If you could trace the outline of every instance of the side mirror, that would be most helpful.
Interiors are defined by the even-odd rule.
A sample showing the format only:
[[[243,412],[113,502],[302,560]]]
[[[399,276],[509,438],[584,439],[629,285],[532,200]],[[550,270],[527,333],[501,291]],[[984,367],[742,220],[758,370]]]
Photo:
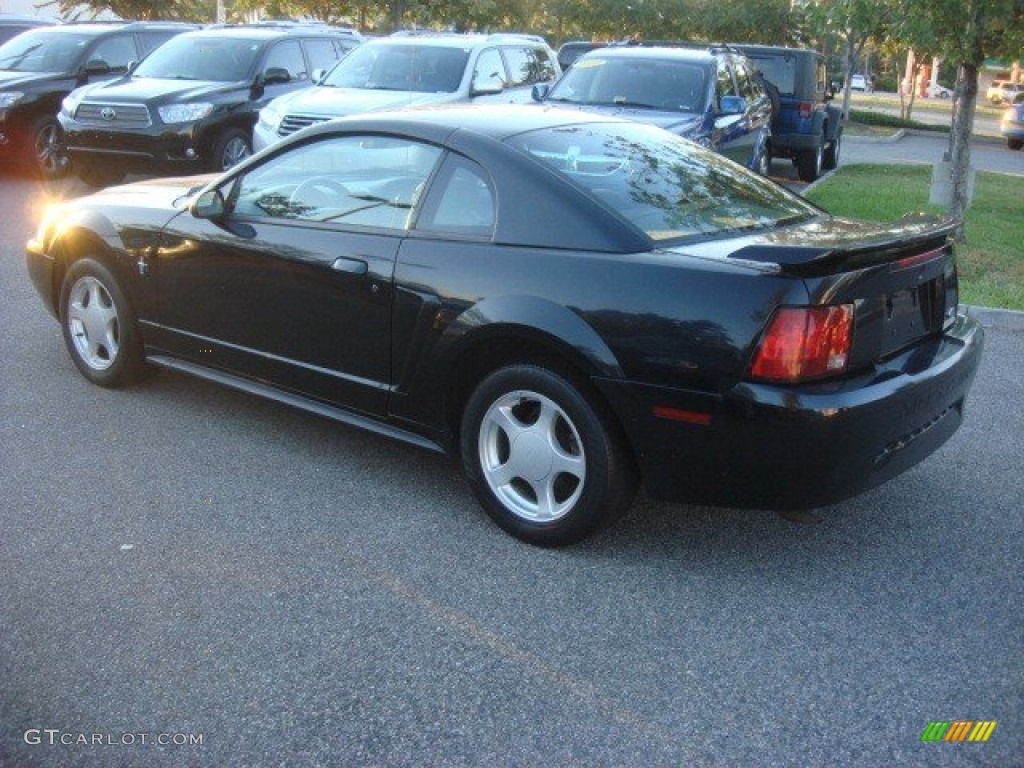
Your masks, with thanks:
[[[106,61],[99,59],[91,59],[85,65],[85,73],[90,76],[103,76],[111,73],[111,68]]]
[[[264,85],[269,85],[287,83],[291,81],[290,73],[285,69],[278,67],[270,67],[264,72],[262,80]]]
[[[533,100],[538,102],[542,102],[546,99],[551,87],[549,83],[538,83],[533,85],[531,92]]]
[[[723,115],[732,115],[743,114],[747,109],[747,104],[744,98],[737,96],[723,96],[720,101],[719,112]]]
[[[502,93],[504,88],[500,81],[490,81],[480,84],[474,83],[471,88],[471,96],[494,95]]]
[[[215,188],[206,191],[199,196],[191,205],[190,211],[194,217],[209,220],[215,220],[222,219],[225,215],[226,209],[224,197],[219,188]]]

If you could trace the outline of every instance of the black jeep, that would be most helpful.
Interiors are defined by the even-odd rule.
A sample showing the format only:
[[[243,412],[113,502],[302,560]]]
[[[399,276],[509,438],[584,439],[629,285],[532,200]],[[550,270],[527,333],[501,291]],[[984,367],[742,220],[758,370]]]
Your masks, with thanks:
[[[736,45],[779,92],[779,106],[772,123],[771,153],[773,157],[790,157],[797,167],[799,178],[807,183],[816,180],[823,170],[834,169],[838,164],[842,133],[841,110],[831,105],[832,94],[827,75],[824,56],[813,50],[757,45]]]

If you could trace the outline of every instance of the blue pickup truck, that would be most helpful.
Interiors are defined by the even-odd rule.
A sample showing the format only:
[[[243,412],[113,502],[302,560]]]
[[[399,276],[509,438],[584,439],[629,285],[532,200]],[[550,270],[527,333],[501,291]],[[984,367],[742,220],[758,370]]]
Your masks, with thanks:
[[[835,168],[839,159],[842,131],[841,110],[831,104],[832,96],[823,55],[813,50],[759,45],[738,44],[734,47],[741,50],[769,83],[778,88],[779,104],[772,123],[771,156],[792,158],[800,179],[807,182],[815,181],[823,171]]]

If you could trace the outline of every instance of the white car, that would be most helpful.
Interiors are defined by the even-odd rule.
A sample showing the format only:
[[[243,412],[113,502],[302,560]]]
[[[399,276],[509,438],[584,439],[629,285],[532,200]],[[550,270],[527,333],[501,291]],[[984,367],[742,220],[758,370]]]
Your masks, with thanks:
[[[532,36],[512,34],[476,35],[411,35],[405,34],[372,40],[357,48],[318,80],[318,84],[275,99],[261,110],[253,135],[254,150],[264,149],[301,128],[337,117],[374,111],[401,109],[445,102],[530,102],[533,84],[555,80],[561,72],[554,51],[542,40]]]
[[[927,87],[926,93],[929,98],[939,98],[946,99],[951,98],[953,92],[949,89],[937,83],[930,83]]]
[[[851,90],[869,92],[873,91],[873,79],[863,74],[853,74],[850,79],[850,86]]]

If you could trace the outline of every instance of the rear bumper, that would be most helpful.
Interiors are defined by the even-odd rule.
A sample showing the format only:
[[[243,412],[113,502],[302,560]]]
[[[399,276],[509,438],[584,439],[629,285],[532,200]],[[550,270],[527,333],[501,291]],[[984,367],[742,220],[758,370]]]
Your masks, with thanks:
[[[791,388],[743,382],[723,395],[710,395],[603,380],[598,383],[622,418],[636,454],[648,495],[665,500],[747,508],[787,510],[814,508],[842,501],[900,474],[930,455],[956,431],[962,420],[965,399],[977,371],[983,347],[984,332],[975,321],[961,316],[948,334],[917,345],[860,376],[839,381]],[[705,423],[672,420],[652,415],[655,406],[708,415]]]

